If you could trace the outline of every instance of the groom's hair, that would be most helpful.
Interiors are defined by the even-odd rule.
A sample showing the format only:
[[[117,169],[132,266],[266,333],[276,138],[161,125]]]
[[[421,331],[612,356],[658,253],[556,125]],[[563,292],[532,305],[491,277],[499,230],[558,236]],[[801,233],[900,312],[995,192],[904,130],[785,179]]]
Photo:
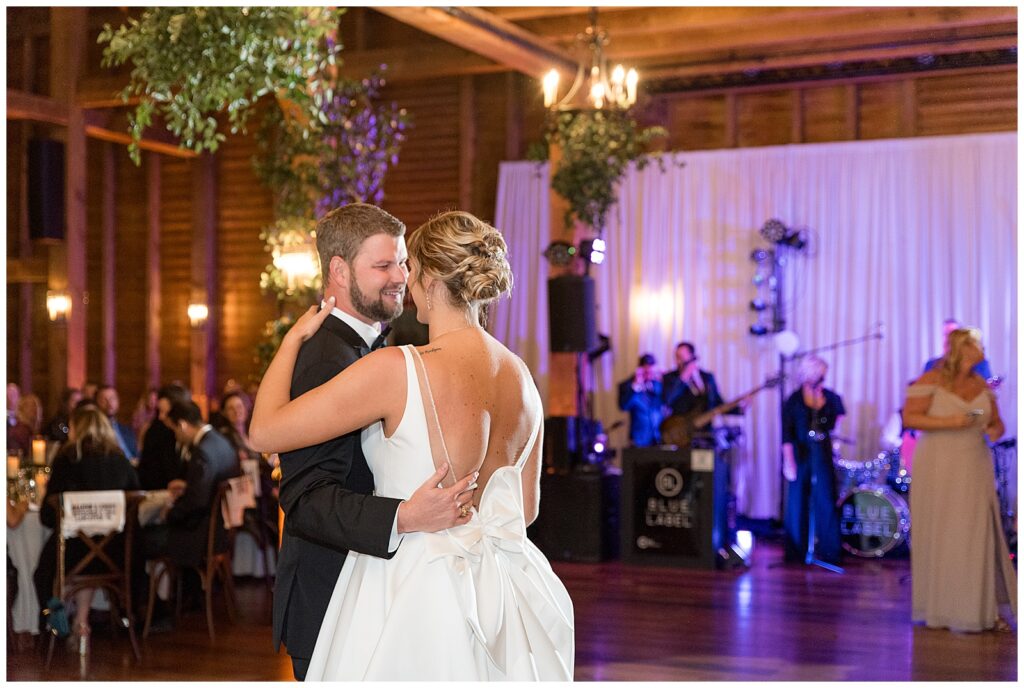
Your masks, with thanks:
[[[371,236],[382,233],[395,237],[404,236],[406,228],[402,222],[379,207],[363,203],[352,203],[332,210],[320,219],[316,226],[316,245],[320,262],[324,289],[328,285],[330,260],[337,255],[350,264],[358,252],[363,241]]]

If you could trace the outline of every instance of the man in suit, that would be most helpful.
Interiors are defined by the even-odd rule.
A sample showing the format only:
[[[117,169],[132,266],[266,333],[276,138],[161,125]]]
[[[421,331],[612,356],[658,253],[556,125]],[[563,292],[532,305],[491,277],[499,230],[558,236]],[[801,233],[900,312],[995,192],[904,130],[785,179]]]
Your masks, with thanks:
[[[724,404],[714,376],[711,372],[699,368],[695,347],[691,342],[684,341],[678,344],[675,351],[675,357],[678,367],[664,376],[662,392],[664,405],[668,407],[670,415],[684,416],[690,414],[698,414]],[[729,413],[742,414],[747,406],[747,402],[741,402],[738,408]],[[703,431],[710,429],[710,423],[694,430]]]
[[[656,365],[656,360],[652,354],[647,353],[640,357],[636,371],[633,377],[619,384],[619,408],[630,413],[630,440],[633,446],[644,447],[661,444],[660,427],[663,416],[661,396],[662,392],[661,374]]]
[[[222,481],[241,475],[237,454],[226,438],[203,421],[200,409],[194,402],[179,400],[172,405],[167,414],[167,419],[180,443],[188,449],[184,480],[172,480],[168,488],[171,492],[171,501],[163,508],[160,519],[161,525],[146,528],[144,536],[146,557],[168,556],[181,565],[196,565],[200,563],[206,551],[210,512],[219,485]]]
[[[190,394],[184,387],[174,384],[168,384],[159,388],[157,394],[158,417],[151,422],[144,432],[137,468],[142,489],[147,490],[166,489],[171,481],[184,478],[185,465],[183,457],[185,446],[180,444],[172,427],[168,420],[168,414],[174,403],[190,402]]]
[[[394,555],[405,532],[434,532],[455,525],[450,515],[456,495],[467,489],[471,475],[449,488],[438,488],[438,473],[407,501],[373,496],[374,480],[362,451],[359,430],[321,444],[282,454],[279,502],[286,515],[274,596],[273,641],[276,650],[283,641],[292,660],[295,677],[303,680],[347,550],[386,558]],[[360,203],[346,205],[327,214],[317,223],[316,234],[324,288],[324,300],[334,296],[336,306],[319,330],[301,347],[293,374],[291,390],[292,399],[327,382],[357,360],[385,342],[380,323],[389,322],[401,314],[407,276],[404,224],[378,207]]]
[[[117,390],[113,386],[104,384],[98,387],[95,396],[96,404],[109,419],[114,429],[119,444],[126,457],[132,459],[138,456],[137,444],[134,432],[130,427],[120,423],[116,417],[119,410],[119,398]]]

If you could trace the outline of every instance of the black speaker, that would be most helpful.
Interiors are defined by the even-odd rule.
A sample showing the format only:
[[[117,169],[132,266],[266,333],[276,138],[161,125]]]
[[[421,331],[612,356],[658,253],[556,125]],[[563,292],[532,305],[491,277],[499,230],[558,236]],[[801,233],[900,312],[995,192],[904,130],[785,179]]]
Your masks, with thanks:
[[[30,238],[34,240],[47,240],[56,241],[63,240],[65,235],[65,156],[63,143],[52,139],[31,139],[28,146],[28,217]]]
[[[597,348],[597,339],[595,323],[595,289],[593,280],[588,276],[567,275],[549,279],[548,284],[550,347],[551,352],[587,352]]]
[[[729,489],[729,466],[723,457],[713,449],[670,450],[657,448],[626,448],[622,455],[621,548],[622,558],[625,563],[712,569],[730,564],[732,546],[735,541],[735,512]]]
[[[549,559],[559,561],[597,562],[618,556],[619,493],[621,477],[614,474],[603,475],[598,472],[574,472],[569,474],[544,474],[541,478],[541,491],[540,510],[537,520],[530,526],[529,537]]]

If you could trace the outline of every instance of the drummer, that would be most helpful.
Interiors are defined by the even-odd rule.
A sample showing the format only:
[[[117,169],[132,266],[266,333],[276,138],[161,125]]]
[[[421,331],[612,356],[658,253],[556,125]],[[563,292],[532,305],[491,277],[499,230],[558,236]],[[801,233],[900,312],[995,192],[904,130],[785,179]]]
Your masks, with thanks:
[[[823,385],[829,367],[820,357],[810,355],[802,358],[798,373],[801,385],[787,400],[783,408],[783,474],[788,483],[785,517],[785,561],[790,562],[808,562],[812,559],[835,565],[840,564],[841,554],[840,528],[836,492],[831,433],[846,412],[841,397]],[[808,552],[808,545],[816,540],[813,552]],[[814,535],[808,534],[813,519]]]

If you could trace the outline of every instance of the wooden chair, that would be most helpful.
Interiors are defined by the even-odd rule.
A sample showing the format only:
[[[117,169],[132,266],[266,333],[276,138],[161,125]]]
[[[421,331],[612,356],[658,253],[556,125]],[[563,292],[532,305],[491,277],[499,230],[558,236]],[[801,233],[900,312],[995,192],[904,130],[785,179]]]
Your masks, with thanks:
[[[233,541],[238,528],[224,523],[221,513],[230,489],[230,482],[224,481],[219,484],[212,501],[206,543],[206,553],[198,566],[187,566],[198,573],[204,592],[204,602],[210,639],[215,641],[215,634],[212,603],[213,586],[217,578],[221,580],[225,594],[225,602],[231,623],[235,622],[236,618],[232,566]],[[143,638],[147,638],[150,630],[157,589],[162,578],[167,575],[170,581],[176,582],[175,618],[180,621],[182,602],[182,594],[181,565],[169,557],[161,557],[154,560],[163,570],[153,572],[150,578],[146,616],[143,632]],[[217,527],[224,527],[226,534],[226,543],[223,551],[217,553]]]
[[[139,504],[146,493],[138,491],[125,491],[125,525],[123,531],[112,531],[103,536],[89,536],[79,530],[75,539],[82,541],[88,547],[88,552],[70,571],[66,571],[65,555],[67,542],[63,534],[63,494],[52,495],[48,498],[55,509],[57,516],[56,531],[58,539],[57,554],[57,574],[54,584],[54,596],[59,598],[66,607],[75,594],[84,589],[99,588],[107,591],[110,603],[110,616],[112,627],[117,628],[120,624],[126,627],[136,661],[141,663],[141,653],[135,630],[135,622],[131,594],[132,548],[138,524],[137,516]],[[123,559],[118,563],[116,553],[110,552],[119,532],[123,532]],[[51,634],[46,659],[46,669],[50,667],[57,636]],[[87,573],[83,570],[93,561],[103,563],[104,571]],[[90,610],[77,610],[79,614],[88,614]]]

